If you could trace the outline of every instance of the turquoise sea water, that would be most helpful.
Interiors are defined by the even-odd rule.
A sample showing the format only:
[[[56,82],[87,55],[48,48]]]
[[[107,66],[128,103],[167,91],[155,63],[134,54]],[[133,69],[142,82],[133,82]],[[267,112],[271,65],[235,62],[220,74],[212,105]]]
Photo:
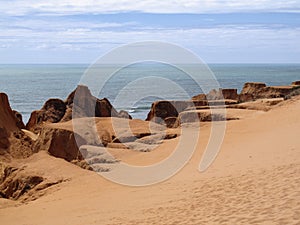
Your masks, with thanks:
[[[186,99],[202,92],[201,88],[190,77],[180,70],[171,66],[163,64],[135,64],[122,69],[115,73],[100,92],[98,96],[99,98],[107,97],[117,109],[125,109],[135,118],[145,119],[153,101],[157,99],[168,99],[173,100]],[[89,65],[56,65],[0,65],[0,92],[4,92],[8,94],[12,108],[22,113],[25,122],[27,121],[32,111],[41,108],[45,101],[51,98],[58,98],[65,99],[70,92],[76,88],[88,66]],[[269,85],[287,85],[296,80],[300,80],[300,64],[211,64],[209,66],[216,78],[222,88],[236,88],[240,90],[245,82],[263,82]],[[209,85],[204,78],[201,85]],[[186,91],[186,93],[179,91],[180,88]],[[150,75],[151,79],[144,79]]]

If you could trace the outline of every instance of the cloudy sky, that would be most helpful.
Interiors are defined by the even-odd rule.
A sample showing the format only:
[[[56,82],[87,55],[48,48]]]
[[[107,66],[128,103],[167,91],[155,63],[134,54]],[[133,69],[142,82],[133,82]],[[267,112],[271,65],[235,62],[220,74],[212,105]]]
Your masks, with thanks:
[[[300,63],[300,0],[188,0],[112,0],[108,1],[94,0],[53,0],[49,2],[36,0],[2,0],[0,6],[0,63],[90,63],[110,50],[124,44],[140,41],[160,41],[169,42],[180,45],[194,52],[205,61],[210,63],[214,62],[225,63],[229,62],[248,63],[266,62],[271,63]]]

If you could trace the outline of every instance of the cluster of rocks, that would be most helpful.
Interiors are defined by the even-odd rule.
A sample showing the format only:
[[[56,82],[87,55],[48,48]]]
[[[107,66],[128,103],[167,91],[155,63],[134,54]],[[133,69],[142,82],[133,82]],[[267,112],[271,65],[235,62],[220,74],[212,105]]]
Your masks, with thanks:
[[[74,115],[78,118],[87,117],[115,117],[132,119],[130,115],[126,111],[122,111],[118,112],[111,104],[106,98],[100,99],[93,96],[87,86],[79,85],[67,98],[65,101],[58,99],[49,99],[40,110],[33,111],[27,124],[25,129],[35,132],[35,130],[39,130],[40,126],[45,122],[53,123],[64,122],[71,120]],[[77,101],[75,105],[74,100]],[[74,110],[74,105],[76,107]]]
[[[300,81],[296,81],[291,86],[269,87],[262,83],[246,83],[239,95],[236,89],[226,89],[212,90],[206,95],[200,94],[187,101],[160,101],[154,102],[148,115],[146,121],[132,120],[131,116],[125,111],[118,112],[106,98],[100,99],[93,96],[88,88],[84,86],[78,86],[64,101],[60,99],[49,99],[40,110],[33,111],[27,124],[23,123],[21,114],[11,109],[7,94],[0,93],[0,191],[0,197],[17,199],[25,193],[36,188],[41,189],[57,182],[47,183],[43,177],[37,176],[28,176],[22,173],[20,169],[8,165],[15,158],[26,158],[37,152],[44,150],[54,156],[74,163],[84,168],[104,172],[109,170],[109,166],[104,168],[103,165],[110,165],[118,162],[107,154],[105,148],[129,149],[141,151],[150,151],[164,140],[175,138],[180,134],[173,129],[166,130],[166,127],[173,128],[185,123],[200,121],[224,120],[233,119],[220,113],[211,113],[212,109],[228,107],[237,108],[251,108],[251,102],[260,99],[262,104],[266,102],[271,105],[277,104],[290,96],[300,94]],[[73,122],[78,120],[85,124],[82,129],[89,123],[86,119],[93,119],[98,116],[96,131],[100,139],[98,143],[91,132],[81,132],[77,133],[72,130]],[[121,131],[114,130],[111,126],[113,117]],[[129,132],[131,121],[134,125],[134,129]],[[56,124],[64,124],[61,126],[50,126]],[[112,120],[106,122],[105,117]],[[71,128],[66,128],[68,122]]]
[[[211,113],[211,109],[217,109],[222,107],[231,108],[239,108],[244,109],[248,107],[251,109],[252,104],[242,104],[245,103],[252,102],[261,99],[269,99],[265,103],[272,105],[276,104],[288,98],[294,94],[299,92],[300,88],[300,81],[296,81],[289,86],[268,86],[263,83],[245,83],[240,95],[237,89],[226,89],[212,90],[206,94],[200,94],[187,101],[158,101],[153,103],[146,120],[164,124],[170,128],[179,126],[183,123],[187,123],[199,121],[215,121],[237,119],[224,116],[224,113]]]
[[[89,117],[108,118],[114,118],[119,120],[118,124],[133,120],[127,112],[123,111],[118,112],[107,99],[98,99],[92,95],[87,87],[83,86],[78,86],[67,98],[65,101],[58,99],[49,99],[40,110],[33,111],[28,122],[25,127],[21,114],[12,110],[9,104],[7,95],[3,93],[0,94],[0,156],[1,160],[6,161],[15,158],[25,158],[39,151],[45,151],[56,157],[85,166],[82,162],[87,159],[80,150],[80,147],[85,145],[90,146],[105,147],[123,149],[131,149],[141,151],[149,151],[153,149],[159,141],[166,139],[175,138],[178,134],[163,134],[165,128],[159,125],[151,126],[155,130],[149,131],[149,122],[141,121],[140,122],[134,121],[137,127],[141,126],[138,130],[132,133],[128,131],[129,127],[122,128],[124,132],[117,133],[111,129],[108,131],[101,123],[98,130],[96,131],[101,140],[97,143],[95,135],[91,136],[93,132],[87,132],[84,130],[80,133],[74,132],[72,128],[68,129],[64,125],[60,126],[49,126],[52,124],[61,124],[82,119],[83,127],[86,128],[86,124],[90,123],[84,120]],[[106,123],[111,124],[112,120]],[[99,161],[103,161],[100,156]],[[93,157],[93,162],[97,161]],[[74,101],[77,101],[75,105]],[[161,136],[160,140],[158,136]]]

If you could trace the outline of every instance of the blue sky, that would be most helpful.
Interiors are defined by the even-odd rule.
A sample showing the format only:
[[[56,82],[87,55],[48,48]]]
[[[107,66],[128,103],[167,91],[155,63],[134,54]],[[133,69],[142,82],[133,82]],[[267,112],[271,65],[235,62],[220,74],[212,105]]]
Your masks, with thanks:
[[[105,1],[87,0],[83,1],[73,0],[53,0],[49,3],[37,0],[11,0],[1,1],[0,10],[0,63],[91,63],[110,50],[124,44],[140,41],[161,41],[170,42],[186,48],[194,52],[206,62],[227,63],[235,62],[240,63],[300,63],[300,0],[255,0],[251,1],[237,0],[172,0],[168,1],[156,0],[131,1],[127,0],[118,0]]]

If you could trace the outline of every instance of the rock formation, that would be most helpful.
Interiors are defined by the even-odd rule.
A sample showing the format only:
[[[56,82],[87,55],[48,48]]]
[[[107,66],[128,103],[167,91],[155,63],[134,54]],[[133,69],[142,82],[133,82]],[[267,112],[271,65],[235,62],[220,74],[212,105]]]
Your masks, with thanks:
[[[15,115],[15,114],[11,108],[8,100],[8,96],[4,93],[0,93],[0,127],[6,130],[8,133],[18,131],[19,129],[17,124],[19,122]]]
[[[155,102],[152,104],[150,112],[148,114],[146,121],[151,121],[159,123],[163,123],[166,118],[171,117],[177,117],[179,114],[181,112],[188,108],[200,106],[206,106],[208,105],[207,101],[204,100],[200,101],[159,101]]]
[[[21,113],[17,112],[19,111],[13,110],[14,116],[15,114],[16,123],[17,127],[21,129],[25,129],[26,128],[24,122],[23,124],[23,119]]]
[[[300,81],[294,81],[296,82],[292,82],[292,85],[296,86],[300,86]]]
[[[207,100],[236,100],[237,102],[238,98],[237,89],[221,89],[221,88],[218,90],[214,90],[216,89],[211,90],[206,96]]]
[[[7,94],[0,93],[0,156],[3,160],[5,159],[9,159],[12,157],[18,158],[27,157],[33,153],[31,147],[32,141],[30,137],[29,137],[21,130],[23,123],[21,118],[17,112],[12,110],[9,103]]]
[[[266,84],[262,83],[245,83],[240,95],[240,102],[244,102],[252,100],[270,98],[284,98],[293,92],[298,87],[292,86],[266,86]],[[298,82],[293,82],[296,83]]]
[[[37,126],[43,123],[44,122],[56,123],[60,121],[63,117],[66,111],[66,106],[65,102],[59,99],[50,99],[45,102],[45,103],[41,110],[39,110],[33,111],[27,124],[26,127],[28,130],[32,130]]]
[[[103,99],[99,99],[93,96],[87,86],[80,85],[70,94],[65,101],[58,99],[51,99],[47,101],[44,105],[41,110],[33,111],[28,122],[26,126],[27,129],[36,132],[40,131],[39,127],[42,123],[47,122],[54,123],[61,122],[65,122],[71,120],[74,116],[75,118],[90,117],[115,117],[126,118],[131,119],[131,117],[126,111],[122,111],[118,112],[111,104],[108,99],[104,98]]]
[[[268,86],[263,83],[245,83],[243,88],[240,94],[238,94],[237,89],[224,89],[212,90],[206,94],[200,94],[195,96],[189,101],[162,101],[154,102],[148,115],[146,120],[164,124],[169,128],[177,127],[181,122],[204,121],[210,121],[212,120],[211,116],[204,110],[210,109],[210,107],[224,107],[239,108],[239,103],[251,102],[260,99],[265,99],[263,109],[267,110],[271,107],[267,105],[268,99],[285,99],[300,93],[300,81],[296,81],[290,86]],[[225,118],[218,117],[218,115],[212,115],[215,116],[214,120],[222,120]],[[280,100],[270,101],[273,104],[278,104]],[[249,108],[253,109],[258,104],[252,104]],[[248,107],[245,103],[241,108]]]
[[[63,129],[53,128],[44,127],[39,135],[37,140],[33,146],[33,150],[37,152],[43,150],[48,152],[55,157],[62,158],[68,161],[83,159],[78,148],[82,145],[86,144],[86,141],[81,137],[71,131]]]

